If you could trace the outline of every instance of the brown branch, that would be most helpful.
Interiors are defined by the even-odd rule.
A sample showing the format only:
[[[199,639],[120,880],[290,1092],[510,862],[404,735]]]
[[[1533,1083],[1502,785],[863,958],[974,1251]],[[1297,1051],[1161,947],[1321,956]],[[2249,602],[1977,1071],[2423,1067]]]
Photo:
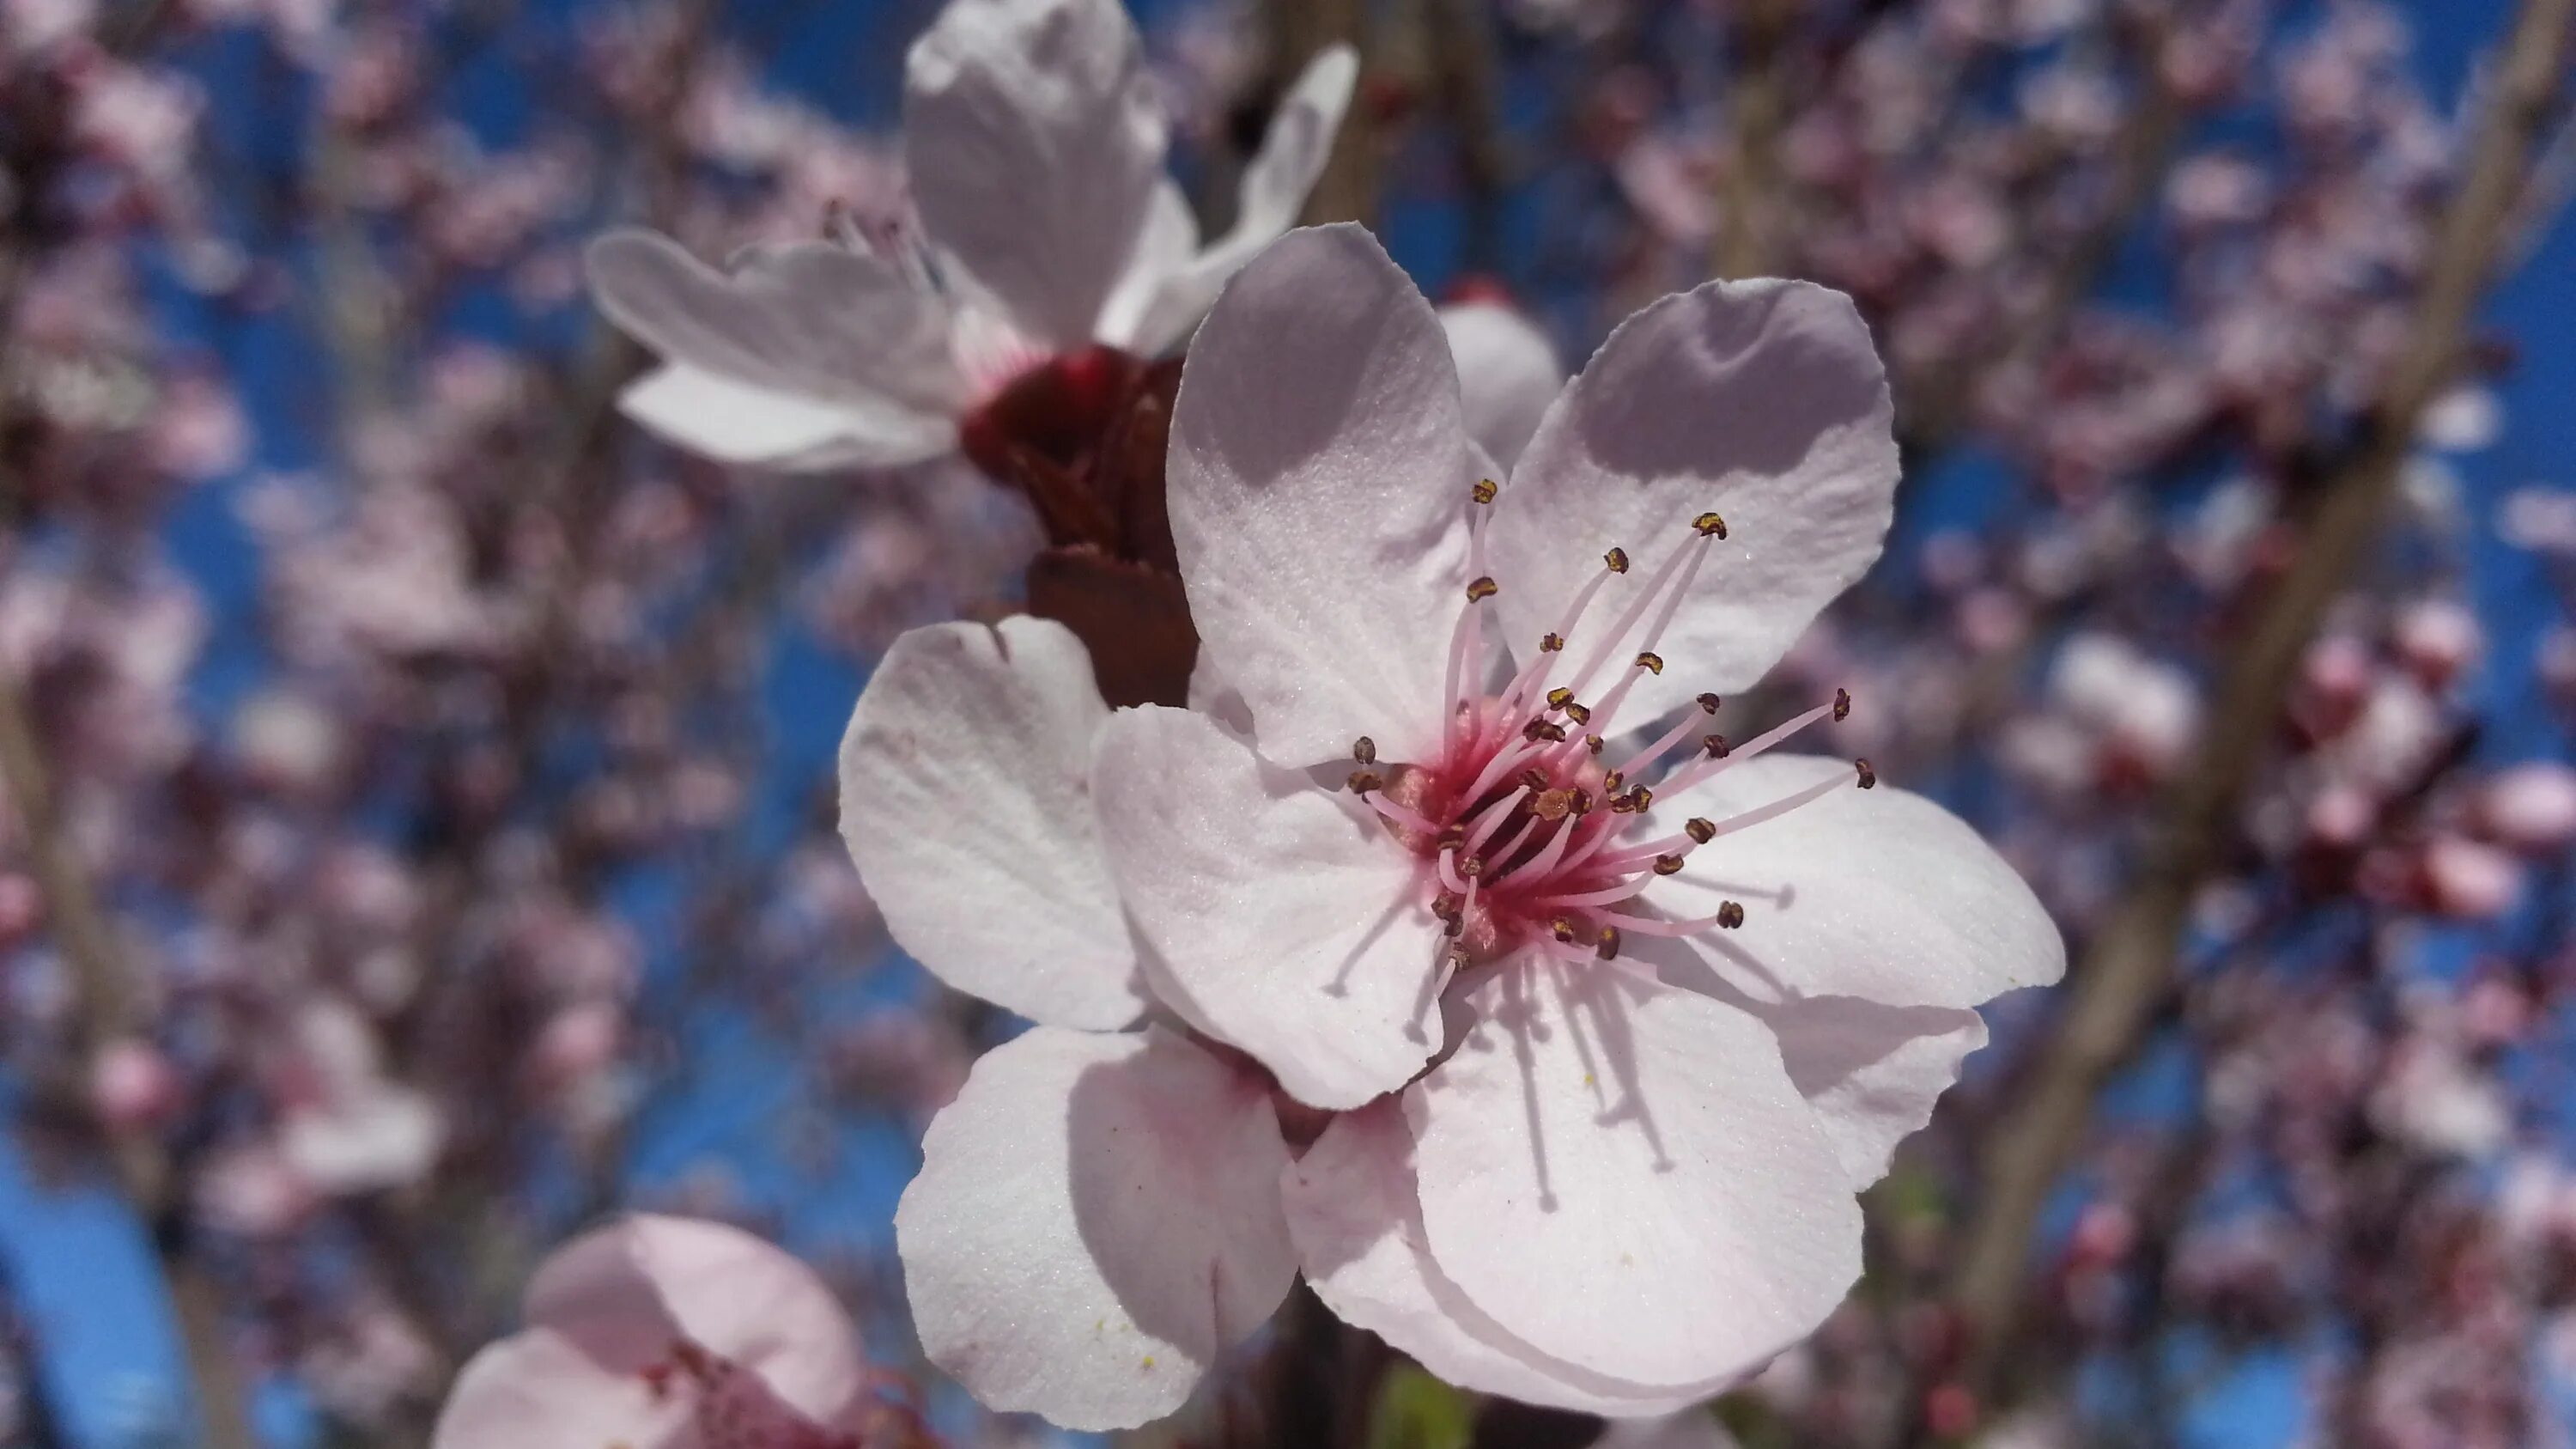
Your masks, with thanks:
[[[82,862],[63,828],[42,746],[18,681],[0,669],[0,779],[21,829],[44,904],[47,927],[72,974],[79,1027],[79,1064],[84,1071],[103,1051],[143,1027],[136,984]],[[245,1401],[226,1342],[221,1302],[215,1285],[188,1251],[183,1205],[174,1199],[170,1166],[148,1137],[101,1130],[119,1187],[150,1235],[166,1278],[205,1440],[210,1449],[249,1449],[252,1444]],[[60,1093],[67,1105],[87,1117],[85,1075],[79,1075]]]
[[[1749,0],[1741,8],[1736,31],[1737,60],[1728,91],[1732,156],[1719,186],[1717,227],[1708,261],[1713,276],[1732,280],[1770,274],[1780,263],[1786,180],[1777,155],[1789,110],[1790,37],[1794,21],[1792,7],[1780,0]]]
[[[1308,61],[1334,42],[1351,44],[1362,60],[1358,86],[1323,172],[1310,194],[1302,220],[1307,224],[1354,220],[1373,227],[1377,221],[1380,128],[1370,87],[1373,54],[1365,0],[1271,0],[1262,8],[1271,70],[1270,94],[1283,97]]]
[[[2174,980],[2174,963],[2192,896],[2219,865],[2243,797],[2280,719],[2287,679],[2331,602],[2348,584],[2368,553],[2424,409],[2460,366],[2473,309],[2492,277],[2501,242],[2564,83],[2576,0],[2522,0],[2461,184],[2446,210],[2414,321],[2411,346],[2399,357],[2356,442],[2322,472],[2298,555],[2268,597],[2228,663],[2194,761],[2165,803],[2144,863],[2079,964],[2069,1002],[2025,1092],[1991,1130],[1981,1169],[1981,1199],[1966,1232],[1950,1294],[1969,1336],[1971,1381],[1990,1385],[2022,1302],[2036,1220],[2045,1198],[2081,1145],[2098,1090],[2132,1053]]]

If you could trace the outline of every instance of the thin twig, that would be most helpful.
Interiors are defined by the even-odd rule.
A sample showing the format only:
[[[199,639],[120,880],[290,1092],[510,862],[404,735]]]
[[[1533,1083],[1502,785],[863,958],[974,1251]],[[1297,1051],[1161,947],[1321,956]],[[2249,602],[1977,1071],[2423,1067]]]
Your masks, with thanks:
[[[2230,659],[2192,766],[2168,798],[2143,866],[2080,963],[2067,1007],[2026,1090],[1992,1131],[1983,1162],[1978,1210],[1965,1232],[1951,1296],[1969,1335],[1971,1381],[1990,1384],[2021,1301],[2036,1221],[2045,1198],[2081,1144],[2098,1091],[2138,1045],[2143,1028],[2168,990],[2191,899],[2222,859],[2248,783],[2267,752],[2295,661],[2366,556],[2425,408],[2461,365],[2472,310],[2492,278],[2501,242],[2564,84],[2574,0],[2524,0],[2500,59],[2497,83],[2462,182],[2445,215],[2414,321],[2412,346],[2401,356],[2355,442],[2321,476],[2300,550]]]
[[[0,670],[0,780],[20,825],[44,904],[50,934],[72,974],[79,1025],[79,1061],[85,1066],[140,1026],[137,988],[85,868],[62,826],[50,772],[21,687],[5,670]],[[151,1237],[165,1273],[207,1449],[251,1449],[245,1401],[225,1339],[221,1302],[214,1284],[188,1250],[184,1205],[173,1200],[170,1168],[155,1144],[139,1134],[101,1131],[120,1189]],[[87,1101],[77,1082],[63,1095],[76,1104]]]

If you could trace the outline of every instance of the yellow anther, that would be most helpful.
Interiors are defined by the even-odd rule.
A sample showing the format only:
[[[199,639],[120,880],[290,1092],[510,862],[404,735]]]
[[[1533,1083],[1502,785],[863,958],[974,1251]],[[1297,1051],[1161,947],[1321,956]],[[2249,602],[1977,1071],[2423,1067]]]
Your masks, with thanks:
[[[1538,646],[1541,652],[1559,652],[1564,648],[1565,642],[1561,635],[1554,632],[1550,632],[1542,636]]]
[[[1661,656],[1651,651],[1638,653],[1635,660],[1635,665],[1658,677],[1663,672],[1664,662]]]
[[[1699,535],[1725,539],[1728,535],[1727,525],[1718,513],[1712,511],[1703,513],[1694,520],[1693,527]]]
[[[1624,549],[1614,546],[1604,556],[1606,566],[1613,574],[1625,574],[1630,568],[1629,558]]]
[[[1545,698],[1551,708],[1561,710],[1574,699],[1571,689],[1564,687],[1558,687],[1550,691]]]
[[[1470,602],[1479,602],[1498,593],[1498,583],[1490,576],[1480,576],[1466,585],[1466,596]]]
[[[1498,493],[1498,485],[1494,480],[1487,478],[1478,480],[1473,486],[1470,492],[1476,504],[1492,504]]]

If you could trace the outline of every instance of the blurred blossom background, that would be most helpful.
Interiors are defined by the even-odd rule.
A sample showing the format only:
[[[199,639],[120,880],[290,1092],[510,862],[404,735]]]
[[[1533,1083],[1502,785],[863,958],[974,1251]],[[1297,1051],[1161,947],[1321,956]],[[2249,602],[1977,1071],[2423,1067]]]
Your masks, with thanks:
[[[889,1228],[924,1123],[1014,1021],[936,986],[889,945],[835,835],[833,751],[871,661],[906,626],[1010,612],[1041,534],[1026,503],[955,459],[890,473],[730,471],[655,442],[613,406],[646,359],[592,310],[580,246],[615,223],[670,231],[700,255],[902,219],[901,61],[932,0],[0,0],[0,1369],[0,1444],[419,1445],[462,1359],[515,1322],[519,1289],[547,1249],[622,1207],[719,1216],[790,1246],[846,1296],[888,1389],[959,1445],[1098,1442],[982,1415],[911,1346]],[[1718,274],[1810,277],[1857,298],[1893,374],[1908,471],[1887,556],[1764,688],[1786,701],[1851,690],[1844,746],[1973,820],[2040,889],[2074,951],[2066,986],[2005,998],[1964,1080],[1869,1198],[1869,1274],[1831,1324],[1720,1408],[1745,1446],[2576,1444],[2576,754],[2576,234],[2560,223],[2576,169],[2560,0],[1138,0],[1185,187],[1215,231],[1285,81],[1332,39],[1360,47],[1360,92],[1308,217],[1366,220],[1429,294],[1519,307],[1575,366],[1637,304]],[[1582,1441],[1393,1375],[1365,1419],[1370,1449]],[[1127,1443],[1257,1443],[1258,1353],[1197,1413]]]

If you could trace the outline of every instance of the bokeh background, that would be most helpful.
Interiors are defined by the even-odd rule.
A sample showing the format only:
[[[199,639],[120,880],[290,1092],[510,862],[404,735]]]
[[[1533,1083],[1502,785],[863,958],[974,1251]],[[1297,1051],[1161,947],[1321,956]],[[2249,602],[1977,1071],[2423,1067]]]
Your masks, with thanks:
[[[0,1100],[0,1442],[71,1446],[420,1444],[454,1366],[509,1324],[544,1249],[621,1206],[705,1212],[769,1232],[826,1271],[860,1311],[874,1359],[960,1443],[1054,1442],[1037,1427],[984,1420],[911,1351],[888,1228],[923,1123],[1010,1020],[940,990],[887,945],[834,834],[832,751],[874,654],[907,625],[1009,610],[1037,534],[1021,502],[958,464],[883,476],[732,473],[654,443],[612,407],[641,360],[587,305],[579,246],[612,223],[658,226],[707,255],[901,209],[901,60],[930,0],[0,0]],[[1851,688],[1850,746],[1979,823],[2030,875],[2070,935],[2070,984],[1991,1009],[1996,1038],[1871,1200],[1870,1276],[1819,1338],[1722,1406],[1748,1445],[2551,1445],[2576,1441],[2576,956],[2568,945],[2576,693],[2576,256],[2564,0],[1140,0],[1133,8],[1175,116],[1181,179],[1214,221],[1285,77],[1329,39],[1361,46],[1360,98],[1311,216],[1367,220],[1428,293],[1508,300],[1548,329],[1570,369],[1634,305],[1715,274],[1810,276],[1859,298],[1894,374],[1909,471],[1887,557],[1781,670],[1782,697]],[[1379,1444],[1464,1443],[1438,1405],[1381,1414]],[[1236,1443],[1204,1421],[1141,1442]]]

